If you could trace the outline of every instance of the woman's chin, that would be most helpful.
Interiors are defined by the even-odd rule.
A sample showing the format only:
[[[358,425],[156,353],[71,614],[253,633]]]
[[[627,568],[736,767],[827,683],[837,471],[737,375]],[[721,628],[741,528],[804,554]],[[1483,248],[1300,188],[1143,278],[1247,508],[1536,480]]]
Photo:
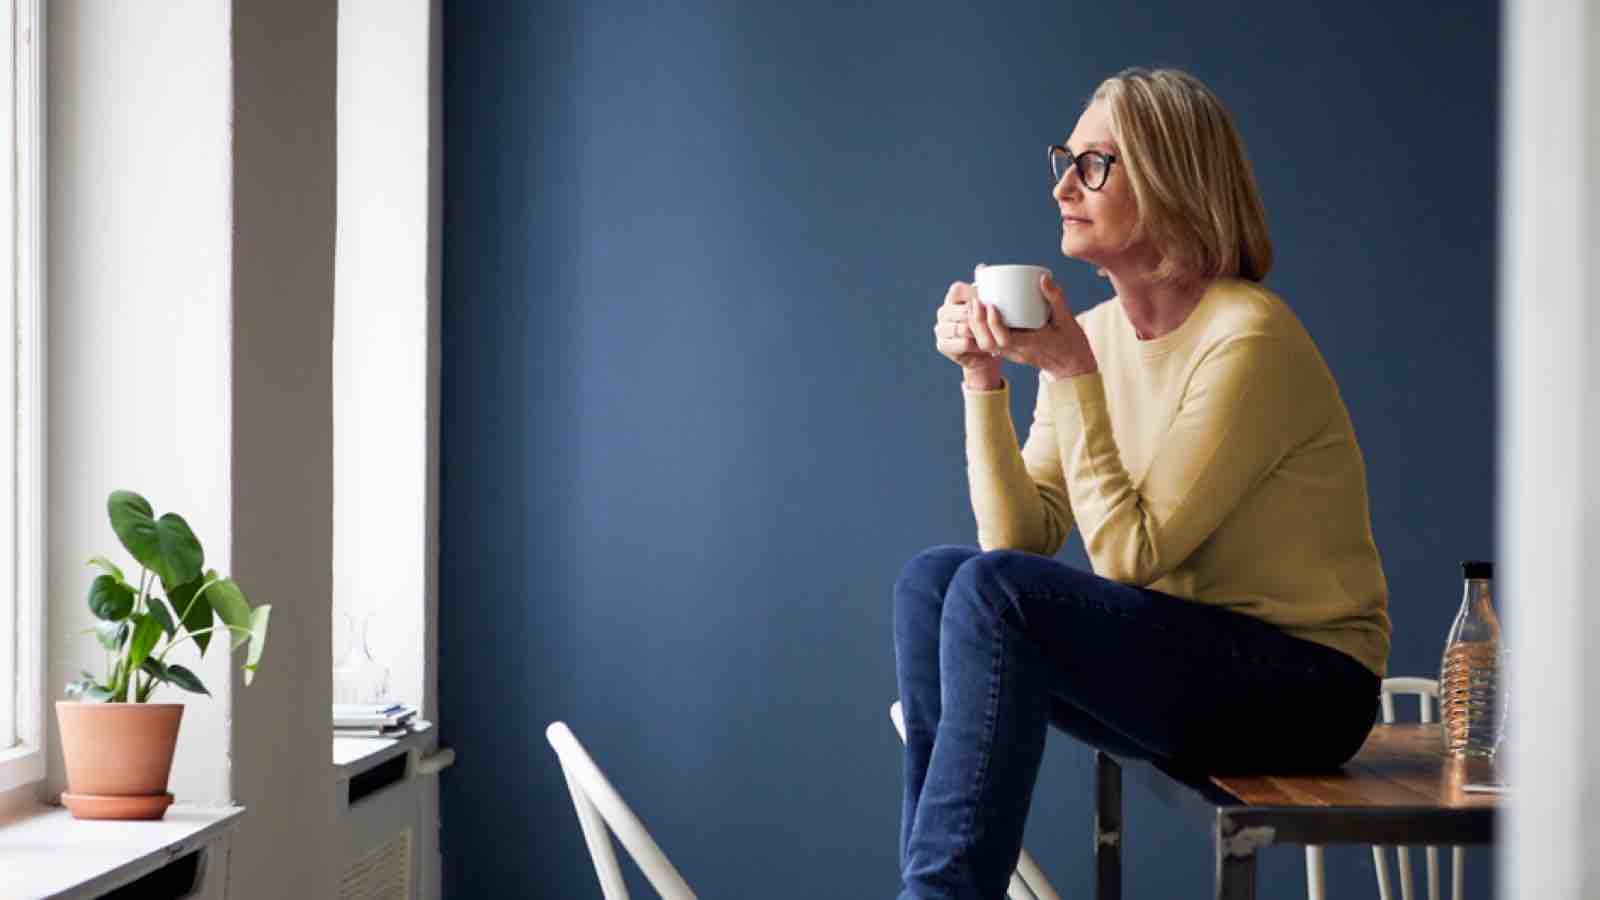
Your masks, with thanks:
[[[1089,255],[1085,255],[1083,248],[1069,236],[1062,239],[1060,246],[1061,252],[1065,257],[1094,265],[1098,265]]]

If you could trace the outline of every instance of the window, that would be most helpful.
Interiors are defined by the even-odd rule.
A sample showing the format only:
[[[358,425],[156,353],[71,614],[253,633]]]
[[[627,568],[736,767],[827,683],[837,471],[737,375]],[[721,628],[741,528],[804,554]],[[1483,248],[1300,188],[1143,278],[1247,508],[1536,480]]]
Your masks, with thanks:
[[[5,14],[0,25],[0,46],[7,48],[7,65],[0,67],[0,93],[7,101],[0,122],[0,188],[0,248],[0,305],[10,332],[0,343],[0,373],[7,375],[0,396],[0,436],[0,792],[44,777],[43,488],[44,437],[43,390],[44,311],[43,50],[44,0],[3,0]]]

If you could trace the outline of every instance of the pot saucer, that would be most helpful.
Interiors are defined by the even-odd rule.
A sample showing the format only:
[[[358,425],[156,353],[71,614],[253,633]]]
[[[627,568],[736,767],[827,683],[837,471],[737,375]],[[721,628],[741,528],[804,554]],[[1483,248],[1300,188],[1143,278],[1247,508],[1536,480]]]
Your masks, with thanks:
[[[141,795],[103,795],[63,792],[60,800],[77,819],[140,820],[154,820],[163,818],[166,810],[175,800],[172,793]]]

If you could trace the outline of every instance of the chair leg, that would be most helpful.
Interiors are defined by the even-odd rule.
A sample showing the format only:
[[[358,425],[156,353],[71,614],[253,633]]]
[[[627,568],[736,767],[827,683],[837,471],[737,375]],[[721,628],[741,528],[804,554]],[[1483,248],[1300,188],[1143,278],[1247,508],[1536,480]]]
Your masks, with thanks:
[[[1006,894],[1007,900],[1039,900],[1028,887],[1025,881],[1014,871],[1011,876]]]
[[[1096,813],[1094,825],[1096,866],[1096,900],[1121,900],[1121,861],[1122,813],[1121,766],[1106,753],[1095,751],[1095,779]]]
[[[1464,894],[1464,847],[1452,847],[1452,894],[1453,900],[1463,900]]]
[[[1430,846],[1425,849],[1428,890],[1428,900],[1439,900],[1438,851],[1436,847]]]
[[[1025,884],[1033,893],[1038,900],[1062,900],[1042,871],[1025,849],[1020,853],[1015,874],[1021,878]]]
[[[1412,888],[1413,884],[1409,852],[1408,848],[1402,845],[1396,848],[1401,889],[1402,900],[1413,900]]]
[[[1325,900],[1325,883],[1323,861],[1323,847],[1308,844],[1305,849],[1307,888],[1308,900]]]
[[[1392,891],[1386,859],[1383,847],[1374,845],[1372,849],[1373,860],[1379,889],[1380,900],[1392,900]]]

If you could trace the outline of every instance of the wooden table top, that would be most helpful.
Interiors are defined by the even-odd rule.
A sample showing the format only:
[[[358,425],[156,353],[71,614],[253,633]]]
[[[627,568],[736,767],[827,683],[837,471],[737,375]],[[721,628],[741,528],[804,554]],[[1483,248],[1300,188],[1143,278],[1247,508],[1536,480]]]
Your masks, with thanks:
[[[1211,776],[1211,781],[1249,806],[1387,807],[1431,807],[1443,809],[1497,808],[1503,795],[1463,792],[1463,784],[1493,781],[1488,761],[1448,758],[1443,751],[1440,724],[1377,725],[1359,752],[1341,771],[1329,774],[1270,776]]]

